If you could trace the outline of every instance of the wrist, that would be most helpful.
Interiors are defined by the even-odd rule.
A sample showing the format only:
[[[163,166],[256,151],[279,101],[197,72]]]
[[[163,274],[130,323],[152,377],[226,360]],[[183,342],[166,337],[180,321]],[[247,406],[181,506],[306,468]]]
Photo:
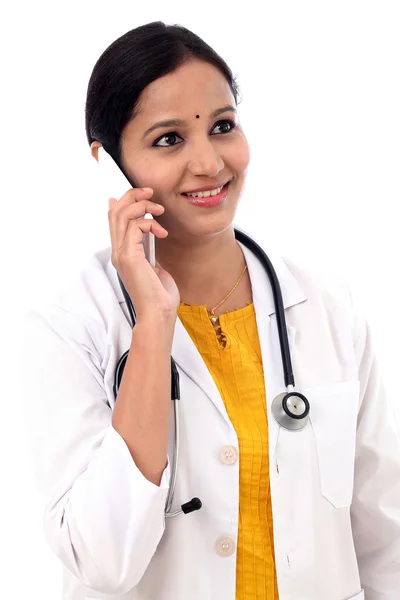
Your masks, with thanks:
[[[138,320],[133,330],[140,334],[144,339],[155,338],[159,344],[163,340],[172,343],[177,315],[166,317],[161,317],[159,315],[155,316],[142,317]]]

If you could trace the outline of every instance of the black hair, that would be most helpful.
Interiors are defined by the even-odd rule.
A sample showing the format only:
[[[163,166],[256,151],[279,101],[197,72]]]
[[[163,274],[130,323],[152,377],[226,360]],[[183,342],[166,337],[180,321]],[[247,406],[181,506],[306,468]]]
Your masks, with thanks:
[[[217,67],[228,82],[237,106],[239,88],[230,68],[222,58],[204,41],[197,35],[181,25],[167,25],[161,21],[155,21],[138,27],[127,32],[112,43],[101,55],[94,66],[88,85],[85,110],[85,120],[86,134],[89,145],[95,140],[99,141],[113,158],[122,170],[121,157],[121,135],[125,126],[136,114],[139,98],[145,87],[155,80],[172,72],[193,58],[201,59]]]

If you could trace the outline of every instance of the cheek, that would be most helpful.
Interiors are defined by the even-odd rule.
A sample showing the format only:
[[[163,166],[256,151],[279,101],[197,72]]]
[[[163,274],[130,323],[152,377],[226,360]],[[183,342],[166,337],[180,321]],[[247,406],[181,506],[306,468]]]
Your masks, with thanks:
[[[157,173],[153,173],[151,179],[152,183],[148,185],[154,189],[154,197],[159,199],[163,203],[168,202],[168,198],[173,194],[176,193],[177,185],[177,181],[179,177],[178,173],[174,173],[173,169],[167,169],[169,170],[162,169],[158,169]]]
[[[246,139],[243,135],[243,137],[238,144],[235,150],[235,154],[232,160],[234,161],[232,164],[237,172],[238,173],[242,172],[246,172],[248,166],[250,161],[250,147]]]
[[[176,187],[176,182],[178,175],[167,161],[159,160],[160,161],[155,161],[150,164],[150,162],[142,166],[140,178],[142,188],[146,186],[153,188],[154,192],[152,199],[156,197],[161,198],[165,195],[171,193]]]
[[[238,129],[237,135],[234,140],[232,139],[230,144],[228,145],[221,151],[221,155],[225,163],[225,165],[233,174],[239,178],[246,175],[247,170],[250,160],[250,148],[247,139],[242,131]]]

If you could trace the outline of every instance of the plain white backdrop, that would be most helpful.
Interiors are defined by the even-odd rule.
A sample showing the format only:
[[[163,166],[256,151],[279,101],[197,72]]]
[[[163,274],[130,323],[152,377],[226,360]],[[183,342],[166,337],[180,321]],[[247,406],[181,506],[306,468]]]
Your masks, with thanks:
[[[109,245],[107,197],[102,195],[83,126],[86,88],[94,63],[107,46],[130,29],[155,20],[182,25],[194,31],[221,54],[238,78],[242,99],[238,113],[251,147],[251,166],[235,222],[264,240],[276,251],[299,262],[343,276],[350,282],[357,304],[371,324],[387,390],[393,398],[399,423],[400,417],[397,377],[399,370],[399,280],[400,36],[400,6],[397,0],[314,2],[307,1],[222,3],[206,0],[201,2],[159,1],[146,2],[89,0],[56,2],[18,2],[2,11],[1,39],[2,81],[1,114],[1,250],[2,384],[0,528],[1,597],[10,600],[53,600],[61,598],[61,566],[46,545],[42,530],[40,504],[36,492],[20,407],[19,384],[22,315],[37,304],[48,301],[80,269],[92,252]]]

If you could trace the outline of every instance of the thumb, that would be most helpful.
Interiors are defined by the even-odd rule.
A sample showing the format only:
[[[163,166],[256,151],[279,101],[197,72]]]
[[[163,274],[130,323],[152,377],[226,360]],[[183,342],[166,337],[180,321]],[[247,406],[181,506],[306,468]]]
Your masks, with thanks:
[[[114,198],[110,198],[108,199],[108,203],[109,211],[117,202],[118,201]]]

